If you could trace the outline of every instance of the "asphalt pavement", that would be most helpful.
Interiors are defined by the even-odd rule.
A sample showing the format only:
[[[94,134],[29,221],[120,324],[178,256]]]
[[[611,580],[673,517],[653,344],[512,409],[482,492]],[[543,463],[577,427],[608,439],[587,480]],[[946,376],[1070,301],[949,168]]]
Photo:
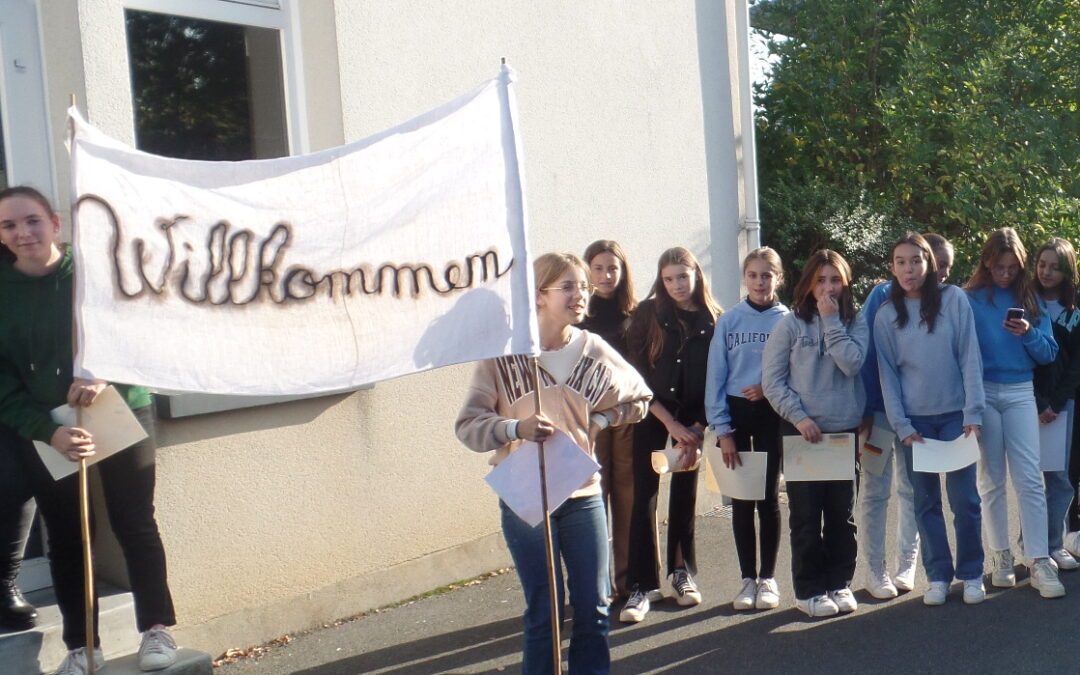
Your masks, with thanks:
[[[656,603],[644,622],[634,625],[619,624],[615,606],[610,640],[613,673],[834,673],[841,672],[908,673],[1080,673],[1080,571],[1061,573],[1068,594],[1064,599],[1044,600],[1029,584],[1025,567],[1017,566],[1018,585],[1012,589],[992,589],[987,578],[988,600],[979,606],[964,606],[956,583],[945,606],[925,607],[921,598],[927,582],[920,568],[915,590],[891,601],[874,600],[863,588],[861,558],[854,585],[860,606],[854,614],[814,620],[795,610],[790,581],[790,550],[785,526],[777,572],[782,601],[778,610],[735,612],[730,603],[740,584],[728,511],[719,507],[697,521],[699,584],[705,600],[698,608],[680,608],[672,599]],[[457,673],[512,673],[520,671],[522,594],[513,570],[472,584],[331,627],[296,636],[251,658],[217,668],[219,675],[300,673],[306,675]],[[890,519],[890,551],[894,550],[895,512]],[[1014,505],[1011,514],[1013,536],[1018,530]],[[564,623],[564,658],[569,625]]]

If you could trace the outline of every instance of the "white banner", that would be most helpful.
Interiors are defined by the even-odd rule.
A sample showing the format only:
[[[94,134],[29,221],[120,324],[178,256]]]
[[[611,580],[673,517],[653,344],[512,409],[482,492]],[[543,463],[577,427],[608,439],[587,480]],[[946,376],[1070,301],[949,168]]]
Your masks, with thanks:
[[[399,126],[355,143],[305,156],[241,162],[207,162],[169,159],[142,153],[105,136],[71,110],[77,337],[76,375],[173,390],[246,395],[304,394],[342,390],[440,366],[509,354],[538,353],[513,97],[510,71],[504,68],[501,75],[454,101]]]

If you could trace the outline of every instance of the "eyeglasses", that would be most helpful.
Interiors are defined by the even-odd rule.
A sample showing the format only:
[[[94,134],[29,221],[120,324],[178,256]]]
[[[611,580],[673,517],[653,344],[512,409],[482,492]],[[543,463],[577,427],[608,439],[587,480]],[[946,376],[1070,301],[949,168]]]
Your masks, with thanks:
[[[560,291],[568,296],[573,295],[575,291],[579,291],[583,295],[587,295],[591,294],[593,290],[593,286],[585,282],[579,283],[568,282],[558,286],[540,288],[540,292],[553,291]]]

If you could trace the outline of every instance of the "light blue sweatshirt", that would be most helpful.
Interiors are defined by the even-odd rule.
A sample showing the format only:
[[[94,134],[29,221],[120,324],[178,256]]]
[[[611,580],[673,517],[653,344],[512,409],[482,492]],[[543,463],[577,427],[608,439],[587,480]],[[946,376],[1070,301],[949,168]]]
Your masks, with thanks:
[[[783,317],[774,328],[764,351],[762,383],[765,395],[778,414],[792,424],[796,424],[809,416],[823,432],[837,432],[856,428],[860,424],[865,404],[865,394],[862,380],[859,374],[864,361],[870,335],[864,317],[860,313],[850,326],[845,326],[836,314],[825,319],[815,316],[809,324],[792,312]]]
[[[973,313],[965,293],[954,286],[943,286],[942,290],[941,307],[931,334],[920,319],[920,299],[904,298],[909,320],[903,328],[896,327],[897,309],[890,300],[882,305],[875,321],[874,332],[884,405],[890,424],[901,440],[916,432],[910,420],[910,415],[933,415],[963,410],[963,425],[981,425],[985,401],[982,365]]]
[[[876,285],[868,295],[862,307],[862,312],[866,320],[871,336],[868,346],[866,359],[861,370],[861,374],[866,394],[866,404],[863,414],[864,418],[872,416],[877,412],[885,412],[885,407],[879,378],[874,331],[875,321],[878,310],[888,299],[891,290],[892,282],[888,281]]]
[[[988,297],[988,288],[966,291],[974,315],[984,372],[984,380],[999,384],[1011,384],[1032,381],[1034,367],[1050,363],[1057,357],[1058,345],[1053,337],[1049,313],[1040,301],[1041,308],[1037,320],[1029,316],[1025,317],[1033,326],[1024,336],[1015,336],[1003,327],[1008,308],[1022,306],[1013,290],[991,286],[992,298]]]
[[[710,346],[708,361],[705,400],[707,419],[710,426],[720,435],[732,433],[731,418],[726,396],[742,396],[743,388],[762,383],[762,356],[771,332],[777,322],[789,313],[789,309],[781,303],[760,312],[743,300],[721,316],[717,322]]]

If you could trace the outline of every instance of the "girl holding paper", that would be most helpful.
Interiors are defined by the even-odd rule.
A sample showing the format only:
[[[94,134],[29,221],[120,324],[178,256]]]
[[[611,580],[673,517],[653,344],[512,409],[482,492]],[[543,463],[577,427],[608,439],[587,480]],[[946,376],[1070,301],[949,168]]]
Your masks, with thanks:
[[[823,434],[838,433],[850,434],[851,479],[818,481],[786,481],[789,504],[793,576],[797,607],[812,618],[857,610],[857,603],[850,587],[856,564],[857,544],[854,517],[857,432],[865,403],[864,387],[859,374],[865,358],[869,336],[863,317],[855,312],[852,298],[850,265],[837,252],[821,249],[811,255],[794,290],[795,309],[776,324],[764,351],[762,383],[766,399],[786,422],[788,431],[811,443],[823,442]]]
[[[695,465],[706,425],[705,386],[709,345],[720,308],[711,295],[705,275],[692,252],[678,246],[665,251],[658,260],[656,278],[649,295],[636,310],[628,334],[629,358],[643,375],[655,394],[647,417],[634,428],[634,505],[631,523],[630,558],[627,582],[633,590],[619,617],[622,622],[641,622],[649,610],[649,592],[659,589],[659,562],[657,558],[656,506],[659,478],[651,463],[651,454],[666,447],[669,436],[682,451],[682,463]],[[685,607],[701,603],[701,595],[691,575],[696,574],[694,536],[697,468],[673,473],[670,486],[667,546],[667,575],[671,577],[677,603]]]
[[[976,463],[945,473],[947,491],[954,521],[956,545],[955,566],[948,540],[942,506],[940,474],[913,471],[913,448],[927,439],[950,441],[973,435],[977,440],[985,406],[982,370],[974,317],[965,293],[954,286],[940,285],[937,265],[929,243],[921,235],[909,232],[895,243],[890,254],[891,285],[888,298],[877,313],[874,330],[882,396],[889,423],[900,439],[907,476],[914,488],[915,512],[922,541],[922,560],[931,586],[924,596],[925,605],[943,605],[954,577],[964,582],[963,601],[972,605],[984,601],[980,500],[976,484]]]
[[[1077,569],[1080,565],[1064,543],[1064,521],[1077,490],[1076,485],[1070,481],[1069,449],[1074,423],[1074,400],[1080,381],[1080,313],[1076,301],[1076,278],[1077,264],[1075,251],[1068,241],[1055,236],[1040,247],[1035,256],[1036,266],[1035,289],[1045,304],[1059,350],[1054,362],[1036,369],[1034,383],[1035,395],[1040,424],[1051,424],[1060,416],[1065,415],[1065,467],[1061,471],[1043,471],[1049,525],[1048,546],[1051,557],[1062,571]],[[1077,535],[1072,535],[1069,543],[1077,551]]]
[[[34,188],[19,186],[0,191],[0,353],[0,423],[10,426],[24,439],[17,449],[27,481],[47,526],[50,564],[58,603],[63,619],[63,639],[70,651],[57,673],[79,675],[87,670],[83,564],[77,482],[75,476],[54,481],[30,441],[46,442],[71,461],[94,455],[94,438],[83,429],[56,424],[49,411],[66,403],[74,407],[92,405],[107,383],[72,378],[72,297],[73,267],[71,251],[59,244],[60,220],[46,198]],[[176,624],[173,605],[167,581],[165,553],[154,516],[155,453],[151,399],[146,388],[116,386],[151,437],[98,463],[110,521],[124,554],[134,597],[138,630],[143,634],[138,660],[143,670],[161,670],[176,661],[176,646],[166,627]],[[104,664],[98,647],[92,655],[99,667]]]
[[[479,362],[455,426],[458,439],[476,452],[496,451],[490,463],[499,464],[524,441],[544,442],[556,429],[566,434],[589,455],[593,455],[593,440],[604,428],[633,423],[644,416],[651,394],[641,377],[602,337],[573,327],[584,319],[590,287],[586,266],[572,253],[550,253],[535,259],[536,303],[541,351],[539,362],[541,412],[536,413],[534,361],[526,356],[506,356]],[[550,515],[555,561],[556,585],[562,607],[562,559],[567,571],[566,580],[574,617],[569,653],[570,673],[608,673],[610,666],[608,639],[610,590],[606,514],[601,496],[600,477],[596,472]],[[544,674],[553,672],[550,603],[543,527],[531,527],[500,500],[502,528],[525,595],[523,674]],[[548,463],[549,474],[559,468]]]
[[[765,499],[760,501],[732,499],[732,526],[743,584],[733,602],[735,610],[770,609],[779,606],[779,592],[775,577],[775,565],[780,543],[779,474],[781,459],[779,417],[765,398],[762,386],[762,355],[773,326],[790,312],[777,298],[776,292],[784,283],[780,256],[772,248],[762,247],[750,252],[743,261],[742,271],[747,297],[719,318],[710,347],[706,385],[706,411],[709,423],[716,433],[724,464],[733,469],[740,464],[738,450],[767,453]],[[755,510],[760,523],[760,539],[754,523]],[[757,550],[760,545],[761,559],[758,567]]]
[[[626,332],[637,301],[625,252],[617,242],[610,240],[598,240],[589,245],[585,252],[584,260],[588,268],[593,291],[589,299],[588,313],[580,328],[599,335],[625,356],[626,351]],[[633,437],[631,424],[606,428],[597,435],[594,448],[597,460],[601,466],[601,483],[604,499],[609,508],[613,559],[613,589],[615,598],[621,600],[629,596],[629,589],[626,584],[631,515],[633,506]]]
[[[1065,590],[1058,577],[1057,566],[1049,556],[1047,530],[1047,504],[1040,471],[1038,413],[1032,383],[1035,367],[1053,362],[1058,351],[1045,305],[1040,301],[1026,270],[1026,250],[1013,228],[1001,228],[991,233],[983,246],[978,267],[965,286],[974,315],[982,360],[986,407],[983,418],[979,487],[988,541],[992,550],[992,585],[999,587],[1015,586],[1014,560],[1010,548],[1006,487],[1006,464],[1018,498],[1025,560],[1031,567],[1031,585],[1045,598],[1063,597]]]

